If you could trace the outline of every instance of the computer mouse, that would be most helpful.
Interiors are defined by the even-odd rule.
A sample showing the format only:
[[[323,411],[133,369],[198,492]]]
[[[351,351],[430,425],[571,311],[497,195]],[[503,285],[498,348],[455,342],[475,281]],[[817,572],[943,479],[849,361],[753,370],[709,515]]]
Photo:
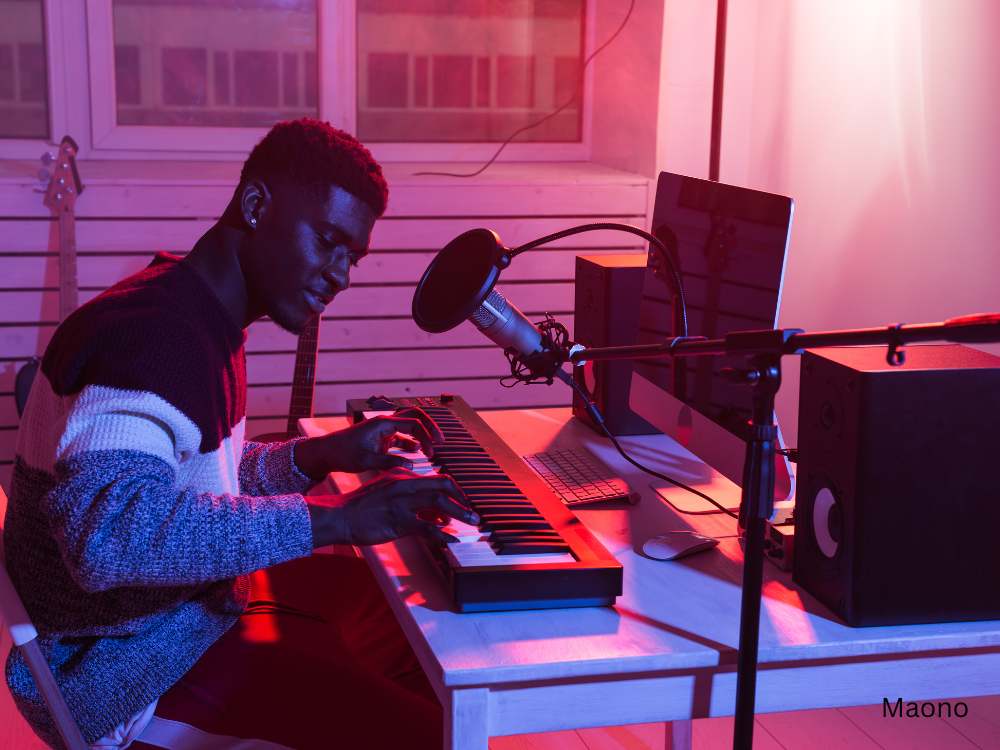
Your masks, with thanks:
[[[652,538],[645,542],[642,549],[645,554],[652,558],[659,560],[672,560],[712,548],[719,544],[719,540],[692,531],[672,531]]]

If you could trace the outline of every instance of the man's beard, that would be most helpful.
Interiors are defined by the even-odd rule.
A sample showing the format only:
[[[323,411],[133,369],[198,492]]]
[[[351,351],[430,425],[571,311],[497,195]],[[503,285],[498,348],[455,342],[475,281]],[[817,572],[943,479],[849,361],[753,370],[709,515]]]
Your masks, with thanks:
[[[269,312],[268,316],[280,329],[297,336],[305,329],[312,317],[312,316],[301,322],[297,322],[298,316],[293,313],[290,308],[283,305],[278,305]]]

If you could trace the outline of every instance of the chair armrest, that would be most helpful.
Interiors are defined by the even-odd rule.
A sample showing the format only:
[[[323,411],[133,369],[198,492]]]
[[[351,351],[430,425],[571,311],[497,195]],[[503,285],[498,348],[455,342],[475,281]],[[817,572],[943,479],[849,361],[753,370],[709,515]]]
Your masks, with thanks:
[[[37,632],[30,620],[1,560],[0,563],[0,618],[10,631],[14,645],[19,647],[37,637]]]

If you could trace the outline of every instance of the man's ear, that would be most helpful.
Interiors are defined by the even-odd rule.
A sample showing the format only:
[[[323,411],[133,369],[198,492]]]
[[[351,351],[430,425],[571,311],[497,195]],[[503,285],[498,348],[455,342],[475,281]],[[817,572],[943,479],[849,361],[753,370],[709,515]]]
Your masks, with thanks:
[[[256,229],[273,208],[273,198],[271,193],[264,182],[258,179],[251,179],[243,186],[240,196],[240,209],[241,217],[247,229],[252,230]]]

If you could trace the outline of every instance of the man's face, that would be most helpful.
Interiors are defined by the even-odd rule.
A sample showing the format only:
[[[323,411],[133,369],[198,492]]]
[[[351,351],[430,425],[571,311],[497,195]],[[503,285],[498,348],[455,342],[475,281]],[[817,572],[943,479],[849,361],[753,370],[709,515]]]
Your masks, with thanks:
[[[297,334],[313,316],[321,314],[335,296],[349,287],[351,268],[368,253],[371,233],[377,217],[367,204],[339,187],[332,187],[325,201],[299,197],[292,191],[280,188],[271,194],[270,210],[261,215],[248,252],[240,260],[247,286],[249,307],[254,313],[268,316],[281,328]]]

